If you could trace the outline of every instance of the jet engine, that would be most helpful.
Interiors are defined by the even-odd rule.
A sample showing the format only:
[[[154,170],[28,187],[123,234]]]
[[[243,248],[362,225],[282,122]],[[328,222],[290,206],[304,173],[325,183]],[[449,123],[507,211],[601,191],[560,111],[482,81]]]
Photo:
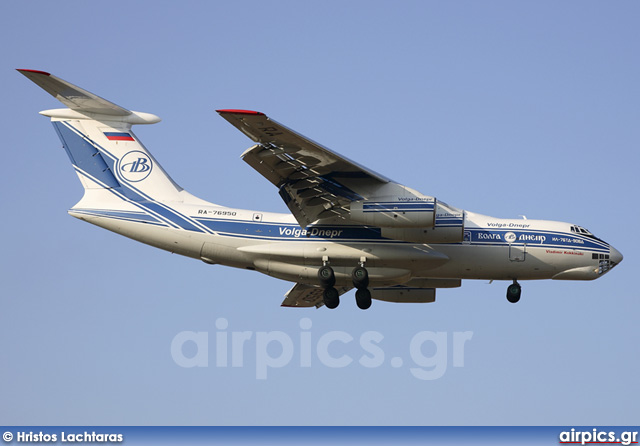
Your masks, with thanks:
[[[397,227],[393,228],[385,227],[381,227],[381,235],[386,238],[417,243],[455,243],[462,242],[464,237],[464,222],[465,218],[464,211],[454,208],[442,202],[436,202],[434,224],[431,226],[417,227]]]
[[[435,222],[435,211],[437,204],[437,200],[433,197],[421,196],[423,197],[413,197],[401,200],[396,197],[395,199],[377,199],[363,200],[352,202],[350,206],[350,216],[353,221],[367,225],[385,228],[424,228],[433,227]]]

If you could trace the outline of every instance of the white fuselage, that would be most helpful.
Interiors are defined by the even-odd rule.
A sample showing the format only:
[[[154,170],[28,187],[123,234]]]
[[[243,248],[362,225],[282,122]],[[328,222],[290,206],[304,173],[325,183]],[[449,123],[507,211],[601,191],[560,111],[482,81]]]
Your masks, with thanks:
[[[312,225],[303,230],[291,215],[228,208],[207,203],[194,197],[198,204],[164,202],[163,206],[181,218],[166,218],[166,224],[140,220],[135,210],[114,212],[85,208],[82,201],[69,211],[71,215],[141,242],[175,253],[212,263],[254,270],[288,281],[315,282],[318,269],[326,260],[334,268],[338,284],[349,285],[351,271],[358,261],[365,261],[373,283],[384,285],[402,283],[418,278],[508,280],[558,279],[589,280],[597,278],[622,259],[620,254],[608,244],[593,236],[572,232],[572,224],[542,220],[501,219],[465,212],[464,241],[457,243],[422,244],[386,239],[381,236],[379,228],[340,223]]]

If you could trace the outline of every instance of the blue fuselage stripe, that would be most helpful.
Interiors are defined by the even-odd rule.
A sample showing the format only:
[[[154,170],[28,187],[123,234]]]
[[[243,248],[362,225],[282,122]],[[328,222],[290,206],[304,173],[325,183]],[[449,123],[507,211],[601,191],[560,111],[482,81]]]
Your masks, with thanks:
[[[374,241],[379,242],[398,242],[397,240],[389,239],[382,237],[380,228],[361,226],[345,226],[312,225],[304,229],[294,223],[276,223],[204,218],[193,217],[216,233],[226,236],[261,239],[276,240],[304,241],[309,239],[348,242]],[[505,235],[510,232],[514,234],[516,238],[511,244],[518,246],[525,245],[529,248],[552,248],[575,249],[602,252],[608,252],[609,247],[606,243],[561,232],[528,230],[491,230],[479,228],[465,230],[465,241],[457,244],[469,244],[481,246],[509,246],[509,242],[505,240]]]

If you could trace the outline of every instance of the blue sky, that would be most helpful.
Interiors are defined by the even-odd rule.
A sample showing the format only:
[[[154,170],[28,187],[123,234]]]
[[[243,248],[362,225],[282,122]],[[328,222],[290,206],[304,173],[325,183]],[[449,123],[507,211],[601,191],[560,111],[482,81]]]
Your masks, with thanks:
[[[638,319],[640,300],[635,277],[638,243],[632,229],[637,218],[640,77],[638,3],[581,1],[397,2],[84,2],[1,2],[0,33],[3,43],[0,79],[4,86],[2,195],[4,206],[0,304],[0,418],[2,424],[425,425],[632,424],[638,422]],[[611,273],[595,282],[524,282],[521,303],[508,305],[503,282],[465,281],[460,289],[440,290],[435,305],[398,305],[376,302],[366,313],[357,309],[350,294],[336,311],[280,308],[281,297],[291,285],[256,273],[209,265],[144,246],[69,217],[66,212],[83,194],[51,124],[37,112],[60,104],[16,72],[15,67],[45,70],[125,107],[159,115],[164,121],[135,131],[180,186],[209,201],[239,208],[287,212],[274,187],[238,158],[252,142],[215,114],[215,108],[258,109],[301,133],[385,175],[456,206],[494,216],[561,220],[583,225],[621,251],[626,260]],[[258,380],[257,337],[279,331],[294,342],[293,361]],[[209,367],[182,368],[171,357],[171,342],[182,331],[208,332]],[[421,355],[448,359],[441,378],[421,381],[412,375],[411,341],[422,332],[442,332],[448,346],[424,343]],[[313,349],[324,335],[341,331],[355,340],[333,345],[331,354],[355,359],[347,367],[331,368],[313,352],[310,367],[300,367],[301,336],[309,336]],[[219,332],[251,332],[241,367],[217,367],[215,343]],[[372,368],[361,366],[359,337],[368,331],[382,334],[383,365]],[[454,367],[454,336],[471,331],[464,348],[464,367]],[[402,367],[392,367],[392,358],[403,358]],[[219,319],[227,320],[227,328],[217,329]]]

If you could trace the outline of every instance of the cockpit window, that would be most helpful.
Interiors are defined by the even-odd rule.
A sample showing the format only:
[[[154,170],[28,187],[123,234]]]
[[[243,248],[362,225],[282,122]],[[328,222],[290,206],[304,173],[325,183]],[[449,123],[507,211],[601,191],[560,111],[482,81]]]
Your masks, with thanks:
[[[579,226],[574,225],[572,226],[571,227],[571,231],[575,233],[589,235],[593,235],[592,233],[584,228]]]
[[[572,225],[571,228],[571,232],[578,234],[582,234],[588,237],[596,239],[596,240],[600,240],[600,239],[591,233],[591,232],[584,228],[576,225]]]

